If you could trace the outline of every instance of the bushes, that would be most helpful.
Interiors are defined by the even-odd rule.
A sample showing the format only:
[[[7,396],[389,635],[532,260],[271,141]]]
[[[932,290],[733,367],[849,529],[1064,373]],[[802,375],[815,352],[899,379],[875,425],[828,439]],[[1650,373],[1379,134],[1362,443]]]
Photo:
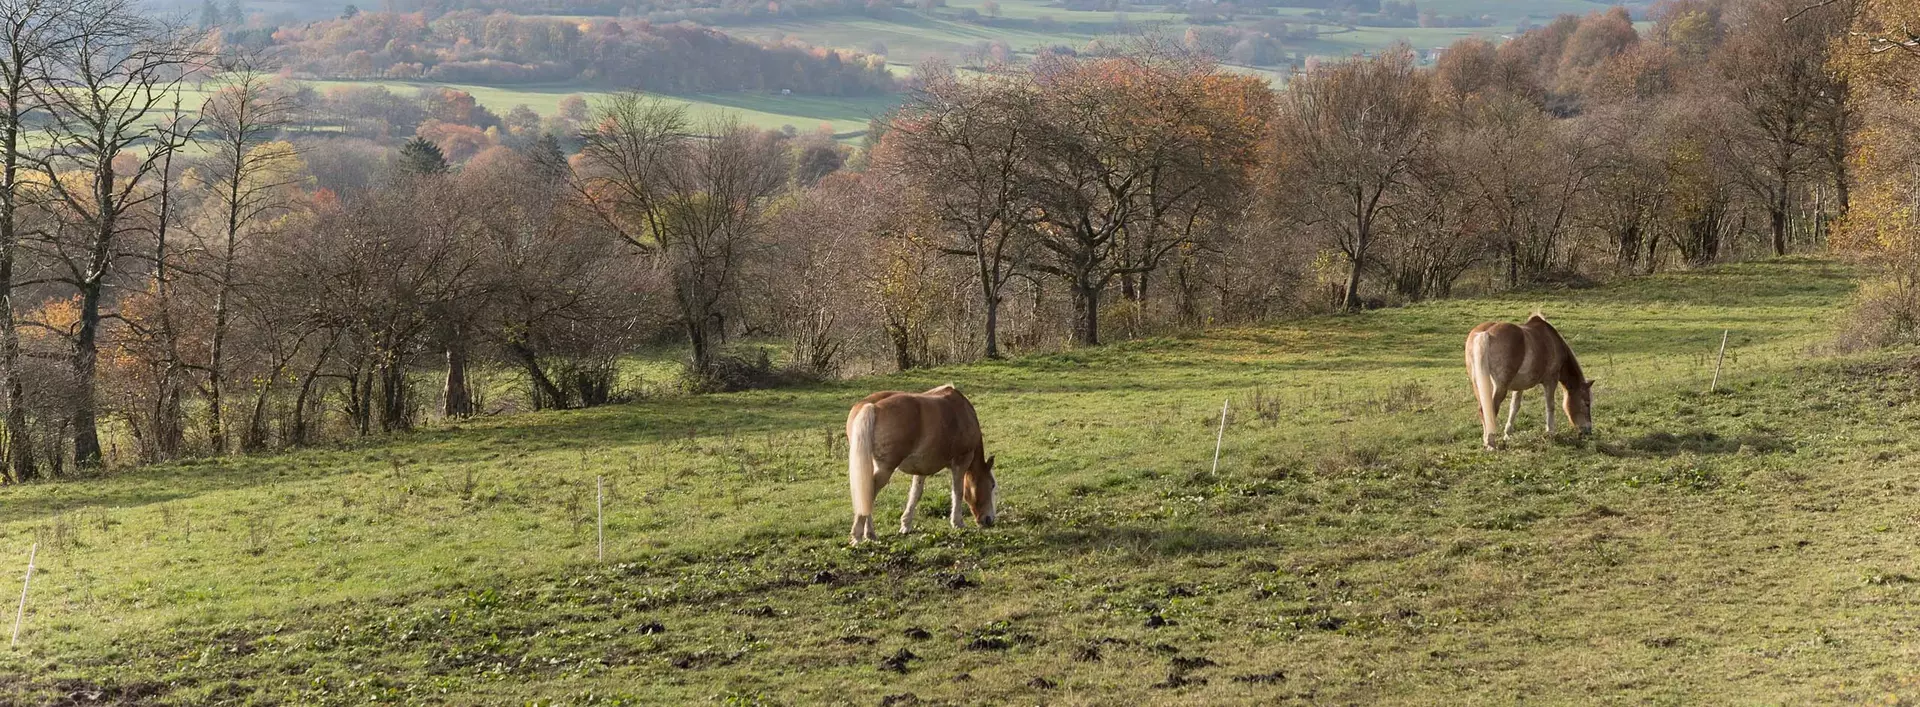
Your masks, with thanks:
[[[1895,346],[1920,344],[1920,290],[1890,284],[1864,290],[1858,305],[1850,312],[1839,337],[1838,344],[1844,350],[1854,351]]]

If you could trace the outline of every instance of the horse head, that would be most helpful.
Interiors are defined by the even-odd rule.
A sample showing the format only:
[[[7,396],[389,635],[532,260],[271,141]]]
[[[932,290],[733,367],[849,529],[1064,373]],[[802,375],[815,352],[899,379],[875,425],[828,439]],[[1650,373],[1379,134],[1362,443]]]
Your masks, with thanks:
[[[1592,387],[1595,381],[1591,380],[1585,380],[1578,384],[1568,387],[1565,400],[1565,410],[1569,418],[1581,431],[1583,435],[1592,433]]]
[[[993,471],[996,458],[990,456],[983,460],[976,457],[963,474],[962,493],[963,501],[968,505],[975,520],[981,528],[991,527],[996,520],[997,484]]]

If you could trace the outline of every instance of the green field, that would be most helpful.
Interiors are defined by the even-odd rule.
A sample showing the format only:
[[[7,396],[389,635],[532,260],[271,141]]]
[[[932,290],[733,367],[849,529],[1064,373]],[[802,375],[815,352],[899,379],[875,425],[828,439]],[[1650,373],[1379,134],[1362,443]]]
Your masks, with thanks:
[[[948,0],[945,6],[928,11],[899,10],[886,20],[856,16],[726,25],[726,32],[773,40],[791,36],[816,45],[867,50],[877,42],[885,45],[889,59],[911,65],[931,56],[952,59],[976,43],[1003,40],[1020,53],[1031,53],[1057,44],[1078,48],[1095,39],[1120,40],[1131,34],[1156,34],[1177,39],[1190,27],[1184,13],[1166,12],[1162,6],[1145,6],[1120,13],[1069,10],[1044,0],[999,0],[1000,18],[1021,22],[1021,26],[993,26],[990,21],[974,22],[960,20],[959,11],[970,9],[986,15],[985,0]],[[1399,41],[1420,49],[1438,48],[1469,36],[1497,37],[1512,33],[1520,21],[1543,23],[1561,14],[1582,15],[1607,9],[1612,4],[1582,0],[1442,0],[1420,3],[1421,9],[1445,15],[1495,18],[1493,26],[1472,28],[1402,28],[1321,26],[1318,39],[1282,42],[1285,51],[1317,56],[1337,57],[1383,49]],[[1307,24],[1305,8],[1280,8],[1275,16]],[[1247,14],[1238,16],[1233,24],[1251,28],[1266,16]],[[1055,24],[1048,32],[1033,28],[1033,22],[1045,19]],[[1122,17],[1131,29],[1118,29]]]
[[[82,480],[0,488],[0,567],[16,578],[34,541],[41,548],[19,647],[0,658],[0,700],[34,704],[85,693],[115,703],[791,704],[1034,703],[1082,704],[1848,702],[1920,693],[1911,616],[1920,594],[1915,527],[1920,400],[1910,352],[1841,356],[1822,352],[1855,284],[1851,270],[1825,261],[1795,260],[1738,265],[1573,291],[1544,291],[1305,320],[790,390],[649,400],[629,406],[489,419],[378,441],[278,456],[166,465]],[[921,389],[951,380],[976,400],[1003,489],[1002,524],[987,531],[944,528],[944,494],[930,493],[914,535],[893,535],[903,483],[881,494],[880,542],[850,550],[841,423],[849,403],[873,388]],[[1537,305],[1553,316],[1598,382],[1595,436],[1541,434],[1536,393],[1506,450],[1482,452],[1460,361],[1462,332],[1484,318],[1520,318]],[[606,478],[606,562],[595,561],[595,477]],[[1704,393],[1722,329],[1733,332],[1720,390]],[[1233,401],[1218,473],[1208,470],[1222,400]]]
[[[728,92],[677,96],[659,95],[661,100],[686,106],[690,117],[697,121],[729,115],[748,125],[764,129],[778,129],[789,125],[804,133],[828,125],[836,134],[867,130],[869,118],[883,114],[898,102],[896,97],[887,96],[840,98],[746,92]],[[423,87],[446,87],[471,93],[480,104],[501,115],[517,105],[526,105],[545,117],[557,114],[559,101],[570,95],[583,95],[590,99],[601,93],[594,89],[568,85],[496,87],[473,85],[399,81],[362,81],[313,80],[303,82],[321,91],[340,86],[380,85],[398,93],[410,93]]]

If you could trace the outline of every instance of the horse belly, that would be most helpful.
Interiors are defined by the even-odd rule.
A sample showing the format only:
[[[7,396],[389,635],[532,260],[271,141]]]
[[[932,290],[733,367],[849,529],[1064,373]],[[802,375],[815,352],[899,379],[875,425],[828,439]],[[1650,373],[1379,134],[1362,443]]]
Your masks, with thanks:
[[[921,445],[904,458],[896,468],[898,472],[919,476],[931,475],[944,470],[947,466],[947,460],[932,449],[932,445]]]

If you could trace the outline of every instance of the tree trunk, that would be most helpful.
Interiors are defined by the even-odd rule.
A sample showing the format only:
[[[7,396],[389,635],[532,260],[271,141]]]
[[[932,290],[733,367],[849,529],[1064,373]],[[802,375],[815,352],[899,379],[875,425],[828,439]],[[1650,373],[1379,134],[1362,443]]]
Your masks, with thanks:
[[[276,367],[257,392],[246,430],[241,442],[242,452],[256,452],[266,448],[268,440],[265,418],[269,399],[273,388],[273,384],[284,370],[284,364]]]
[[[380,364],[379,370],[381,405],[381,427],[384,432],[399,432],[412,430],[412,418],[408,400],[409,394],[405,358],[398,354],[389,354]]]
[[[371,435],[372,413],[371,400],[373,392],[373,367],[370,360],[362,358],[354,363],[349,384],[348,415],[356,433],[363,437]]]
[[[906,371],[915,367],[916,363],[913,356],[911,329],[904,323],[890,322],[886,327],[888,335],[894,349],[897,370]]]
[[[1361,282],[1363,263],[1358,255],[1351,258],[1350,268],[1343,290],[1341,306],[1345,311],[1358,311],[1361,307],[1359,292]]]
[[[73,448],[75,466],[82,469],[98,467],[102,462],[102,451],[99,439],[96,403],[97,336],[100,318],[100,283],[92,283],[83,290],[79,325],[72,362],[75,377],[74,398],[72,402]]]
[[[456,339],[446,350],[446,362],[447,368],[443,394],[443,414],[449,418],[465,418],[473,415],[473,399],[468,383],[468,356],[465,342],[460,333],[455,333]]]
[[[1102,286],[1083,281],[1076,284],[1076,339],[1081,345],[1096,346],[1100,343],[1099,326],[1099,311]]]
[[[1775,199],[1769,209],[1769,215],[1773,248],[1775,256],[1783,256],[1787,254],[1788,248],[1787,234],[1788,218],[1788,200],[1786,194],[1783,190]]]
[[[0,291],[0,373],[5,379],[7,457],[10,476],[16,481],[32,480],[38,476],[31,434],[27,418],[23,379],[20,373],[20,346],[10,287],[12,263],[11,248],[7,248],[8,253],[0,256]]]
[[[5,422],[7,473],[15,482],[37,478],[32,436],[28,424],[23,380],[20,371],[20,346],[17,328],[18,321],[12,295],[18,236],[17,213],[18,203],[21,118],[27,107],[25,65],[22,53],[30,46],[16,42],[7,48],[13,52],[4,125],[0,125],[0,151],[3,155],[4,183],[0,185],[0,379],[4,379],[6,413]]]
[[[309,443],[307,412],[314,386],[322,369],[327,361],[332,345],[330,341],[317,356],[314,363],[303,376],[294,406],[290,445],[304,445]]]
[[[539,364],[537,357],[532,350],[521,344],[516,343],[509,346],[527,374],[533,387],[533,401],[535,410],[550,409],[562,409],[566,407],[567,400],[563,392],[557,387]]]
[[[990,288],[985,303],[985,355],[987,359],[997,360],[1002,357],[997,340],[998,316],[1001,303],[999,294]]]
[[[711,371],[712,363],[711,345],[708,334],[706,321],[704,317],[697,319],[689,317],[686,322],[685,327],[691,344],[693,366],[696,371],[703,375]]]

